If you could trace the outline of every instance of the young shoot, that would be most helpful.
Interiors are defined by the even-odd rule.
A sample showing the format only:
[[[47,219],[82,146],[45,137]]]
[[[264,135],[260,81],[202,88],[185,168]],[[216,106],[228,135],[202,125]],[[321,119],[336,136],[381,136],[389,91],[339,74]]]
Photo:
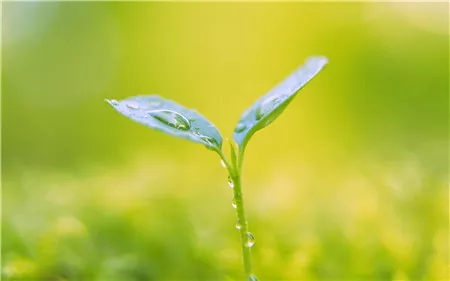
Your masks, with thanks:
[[[210,150],[215,151],[221,157],[221,164],[228,170],[228,184],[233,192],[232,206],[236,209],[237,220],[235,226],[240,233],[240,237],[245,277],[247,281],[257,281],[258,279],[253,271],[251,249],[255,243],[255,237],[249,230],[249,224],[245,213],[242,183],[242,168],[245,150],[246,146],[253,135],[273,122],[284,110],[297,94],[313,77],[317,75],[328,62],[327,58],[320,56],[315,56],[307,59],[304,65],[295,71],[266,94],[259,99],[243,113],[234,131],[233,136],[236,146],[230,143],[231,149],[231,162],[222,150],[223,138],[215,126],[198,112],[156,95],[140,96],[131,97],[120,101],[114,100],[106,100],[109,104],[122,114],[134,121],[176,137],[183,138],[203,145]]]

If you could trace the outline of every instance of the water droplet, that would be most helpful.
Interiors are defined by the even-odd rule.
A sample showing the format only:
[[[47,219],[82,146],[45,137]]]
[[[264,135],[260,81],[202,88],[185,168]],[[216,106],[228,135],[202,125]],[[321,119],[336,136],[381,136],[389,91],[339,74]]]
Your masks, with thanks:
[[[235,225],[236,229],[240,230],[242,227],[240,220],[237,220]]]
[[[236,209],[237,208],[237,204],[235,199],[233,199],[232,202],[232,207]]]
[[[251,248],[255,243],[255,239],[254,235],[250,232],[247,232],[247,241],[245,246],[249,248]]]
[[[211,146],[218,147],[219,145],[218,143],[214,138],[203,135],[197,134],[203,142],[205,142],[207,148],[210,149]]]
[[[247,128],[246,124],[242,123],[244,122],[239,122],[241,123],[238,123],[235,129],[235,132],[238,133],[239,133],[243,131]]]
[[[187,118],[180,114],[174,111],[170,110],[153,110],[148,112],[148,114],[165,124],[173,128],[186,131],[190,129],[190,123]]]
[[[134,110],[138,110],[140,108],[138,103],[132,101],[128,101],[126,104],[126,106],[130,109]]]
[[[205,147],[210,150],[214,150],[215,149],[211,147],[220,147],[218,143],[215,139],[201,134],[198,131],[194,131],[193,134],[200,138],[200,140],[201,140],[205,143]]]
[[[149,107],[157,107],[161,105],[163,103],[160,101],[156,100],[153,100],[149,101]]]
[[[255,116],[257,120],[261,119],[269,113],[278,105],[283,101],[284,101],[286,97],[284,96],[271,96],[273,97],[269,97],[260,104],[256,110]]]
[[[234,188],[234,183],[232,178],[229,174],[228,179],[228,184],[230,188]]]
[[[227,168],[225,162],[221,159],[220,161],[221,165],[223,168]]]
[[[153,96],[141,96],[136,98],[136,102],[138,102],[141,109],[151,110],[162,105],[162,101],[158,98]]]
[[[111,104],[113,106],[118,106],[119,104],[119,102],[117,100],[113,99],[111,100],[107,100],[107,102]]]
[[[259,280],[255,275],[251,274],[248,278],[248,281],[259,281]]]

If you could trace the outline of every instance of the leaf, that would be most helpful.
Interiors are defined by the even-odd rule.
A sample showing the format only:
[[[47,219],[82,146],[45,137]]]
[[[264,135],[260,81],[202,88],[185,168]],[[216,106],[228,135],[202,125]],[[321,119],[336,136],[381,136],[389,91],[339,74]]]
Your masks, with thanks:
[[[296,93],[308,83],[313,77],[317,75],[320,71],[328,62],[327,58],[320,56],[315,56],[307,59],[304,65],[291,74],[283,81],[271,90],[265,95],[257,100],[254,104],[243,113],[237,125],[233,134],[233,138],[240,147],[245,147],[248,142],[254,133],[269,125],[271,123],[280,115],[296,95]]]
[[[209,149],[220,152],[222,144],[222,137],[220,133],[213,124],[195,110],[188,109],[172,101],[163,98],[157,95],[149,95],[147,96],[137,96],[128,98],[120,101],[112,100],[105,100],[119,112],[134,121],[145,125],[149,127],[166,133],[176,137],[182,138],[205,145]]]

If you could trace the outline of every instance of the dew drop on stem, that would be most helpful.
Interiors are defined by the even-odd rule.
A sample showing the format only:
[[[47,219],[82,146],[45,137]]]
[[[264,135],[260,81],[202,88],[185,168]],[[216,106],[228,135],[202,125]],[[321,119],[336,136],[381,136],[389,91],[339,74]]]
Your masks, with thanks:
[[[251,248],[255,243],[255,239],[254,235],[250,232],[247,232],[247,241],[245,246],[249,248]]]
[[[228,179],[228,184],[230,188],[234,188],[234,183],[232,178],[229,174]]]

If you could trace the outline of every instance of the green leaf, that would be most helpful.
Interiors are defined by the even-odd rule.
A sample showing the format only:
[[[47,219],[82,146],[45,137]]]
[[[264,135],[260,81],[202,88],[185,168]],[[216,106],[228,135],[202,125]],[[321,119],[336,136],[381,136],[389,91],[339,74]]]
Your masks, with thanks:
[[[233,134],[233,138],[240,147],[245,147],[248,142],[254,133],[269,125],[271,123],[280,115],[296,95],[298,91],[306,85],[313,77],[317,75],[320,71],[328,62],[327,58],[320,56],[315,56],[307,59],[304,65],[291,74],[287,78],[258,100],[249,108],[243,113],[237,125]]]
[[[185,139],[205,145],[209,149],[220,152],[222,144],[222,136],[215,126],[204,117],[194,110],[188,109],[172,101],[163,98],[157,95],[149,95],[147,96],[137,96],[128,98],[120,101],[112,100],[105,100],[119,112],[134,121],[145,125],[151,128],[164,132],[173,136]]]

